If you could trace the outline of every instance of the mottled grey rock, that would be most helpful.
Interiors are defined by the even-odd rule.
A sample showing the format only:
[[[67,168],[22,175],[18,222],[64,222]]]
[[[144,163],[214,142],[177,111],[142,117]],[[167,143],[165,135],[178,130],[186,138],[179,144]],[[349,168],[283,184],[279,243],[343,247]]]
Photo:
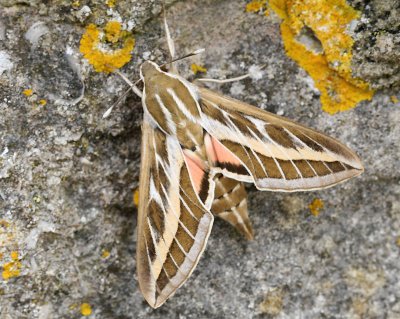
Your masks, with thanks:
[[[400,85],[400,3],[398,0],[379,0],[367,1],[353,0],[349,2],[357,9],[363,13],[356,28],[356,42],[354,46],[354,65],[353,70],[355,75],[364,79],[370,83],[373,87],[378,89],[387,88],[398,88]]]
[[[161,1],[118,1],[114,13],[107,14],[107,7],[103,1],[81,1],[77,8],[72,7],[70,1],[0,1],[0,51],[13,65],[8,68],[0,67],[0,266],[10,262],[12,251],[18,251],[21,264],[19,275],[6,281],[0,276],[0,318],[79,318],[81,303],[90,303],[93,318],[298,318],[400,318],[400,247],[395,243],[400,235],[400,127],[400,108],[388,97],[399,93],[399,14],[397,1],[373,1],[368,5],[361,1],[351,1],[367,20],[362,20],[355,31],[355,55],[353,68],[356,74],[386,91],[377,93],[371,102],[363,102],[355,109],[332,116],[321,111],[318,92],[310,86],[310,77],[284,53],[279,27],[280,21],[274,13],[269,17],[246,13],[244,1],[213,0],[176,2],[169,8],[168,17],[179,55],[204,46],[204,55],[179,63],[182,74],[193,80],[189,67],[193,61],[208,67],[208,77],[220,78],[241,75],[253,66],[267,65],[260,80],[247,79],[238,84],[213,86],[217,90],[323,131],[343,141],[359,154],[365,166],[365,173],[360,177],[324,191],[291,194],[259,192],[249,185],[249,209],[255,232],[255,241],[247,242],[226,224],[217,219],[204,255],[189,281],[161,309],[151,310],[139,292],[135,274],[136,210],[132,200],[133,190],[138,186],[142,108],[140,100],[131,94],[105,121],[101,116],[127,87],[117,76],[95,73],[79,54],[79,41],[87,23],[103,24],[118,14],[136,33],[137,42],[132,61],[123,70],[134,79],[138,77],[138,66],[146,57],[161,63],[168,59],[160,12]],[[318,217],[311,216],[308,205],[315,198],[322,198],[326,206]],[[35,93],[27,98],[21,91],[30,88]],[[36,33],[27,36],[27,32],[38,22]],[[39,99],[47,99],[47,106],[40,106]]]

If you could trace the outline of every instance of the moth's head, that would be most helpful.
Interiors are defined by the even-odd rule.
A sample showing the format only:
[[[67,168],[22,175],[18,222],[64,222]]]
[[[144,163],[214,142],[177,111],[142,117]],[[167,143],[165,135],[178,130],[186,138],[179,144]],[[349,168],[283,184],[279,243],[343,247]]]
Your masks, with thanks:
[[[143,62],[140,68],[140,75],[143,81],[146,82],[146,80],[152,78],[161,72],[161,71],[158,65],[155,63],[151,61],[146,61],[144,62]]]

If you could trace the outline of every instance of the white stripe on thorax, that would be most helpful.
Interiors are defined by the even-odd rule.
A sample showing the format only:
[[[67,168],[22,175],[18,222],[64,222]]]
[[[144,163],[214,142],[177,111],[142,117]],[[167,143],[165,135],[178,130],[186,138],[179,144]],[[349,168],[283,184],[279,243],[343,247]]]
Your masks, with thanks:
[[[188,109],[185,105],[183,101],[178,97],[176,93],[172,88],[168,88],[167,91],[171,96],[177,105],[179,109],[180,110],[181,110],[183,114],[193,122],[197,122],[198,119],[192,115]],[[193,97],[191,96],[189,97],[193,99]]]
[[[157,101],[159,105],[159,106],[163,113],[165,117],[170,133],[176,135],[176,126],[172,119],[172,115],[171,113],[164,104],[161,98],[158,94],[155,94],[155,98]]]

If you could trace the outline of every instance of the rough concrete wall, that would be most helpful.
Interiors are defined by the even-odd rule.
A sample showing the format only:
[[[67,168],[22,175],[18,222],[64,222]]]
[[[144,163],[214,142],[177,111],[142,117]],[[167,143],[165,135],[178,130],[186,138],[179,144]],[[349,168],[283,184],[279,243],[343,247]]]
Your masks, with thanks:
[[[309,75],[285,54],[279,29],[280,19],[272,13],[269,17],[245,12],[246,1],[214,0],[198,1],[190,0],[174,3],[168,13],[171,29],[180,55],[203,46],[206,52],[192,61],[183,61],[180,66],[183,75],[193,79],[189,66],[194,61],[207,67],[209,77],[219,78],[244,74],[253,65],[266,65],[262,79],[212,87],[224,93],[318,129],[343,141],[359,154],[365,166],[365,173],[360,177],[324,191],[291,194],[259,192],[249,185],[249,209],[256,234],[254,242],[247,242],[225,223],[217,219],[204,255],[189,281],[159,310],[151,310],[139,292],[135,274],[136,210],[132,200],[132,192],[138,186],[142,108],[139,98],[130,95],[105,121],[101,115],[118,97],[126,86],[117,76],[96,73],[77,55],[81,36],[88,22],[101,24],[110,19],[103,1],[82,2],[74,9],[69,1],[0,1],[0,183],[0,286],[0,318],[78,318],[82,316],[81,304],[90,303],[93,318],[262,318],[400,318],[400,200],[399,171],[400,108],[388,97],[399,94],[399,7],[397,1],[349,1],[364,14],[355,32],[353,71],[379,89],[371,102],[363,102],[355,109],[332,116],[321,111],[318,92],[311,87]],[[139,65],[145,56],[161,64],[168,58],[159,14],[161,6],[159,1],[117,1],[116,9],[124,21],[130,21],[137,41],[132,61],[123,71],[136,79]],[[308,206],[314,198],[321,198],[326,205],[318,217],[311,215]],[[35,41],[25,39],[26,33],[38,21],[43,34]],[[18,271],[5,279],[4,272],[10,264]],[[29,87],[35,93],[28,97],[21,93]],[[47,105],[41,105],[39,99],[46,99]],[[92,11],[82,10],[85,3]]]

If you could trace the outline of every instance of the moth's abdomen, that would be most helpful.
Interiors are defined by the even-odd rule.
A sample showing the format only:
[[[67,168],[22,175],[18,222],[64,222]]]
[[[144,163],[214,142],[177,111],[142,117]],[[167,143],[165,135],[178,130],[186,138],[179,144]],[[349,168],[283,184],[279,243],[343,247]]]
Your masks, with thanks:
[[[225,220],[237,229],[237,231],[250,240],[253,239],[253,229],[248,215],[247,202],[247,194],[243,183],[220,174],[218,174],[214,177],[215,187],[214,199],[211,208],[211,212],[215,215]]]

